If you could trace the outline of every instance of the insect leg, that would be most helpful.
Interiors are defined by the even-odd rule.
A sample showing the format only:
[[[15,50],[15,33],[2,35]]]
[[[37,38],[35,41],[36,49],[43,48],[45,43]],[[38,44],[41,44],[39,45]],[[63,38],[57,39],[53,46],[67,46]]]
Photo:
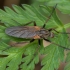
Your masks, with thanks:
[[[67,50],[70,50],[70,48],[66,48],[66,47],[60,45],[50,41],[50,40],[42,38],[46,41],[48,41],[53,44],[58,46]]]
[[[36,39],[32,39],[31,41],[30,39],[30,43],[34,41]]]
[[[41,43],[40,39],[39,38],[38,43],[40,47]],[[32,39],[30,42],[30,43],[34,41],[36,39]]]
[[[56,4],[53,9],[51,13],[48,17],[48,18],[45,22],[43,26],[44,29],[46,25],[46,24],[49,20],[54,12],[56,8],[57,4]]]
[[[31,21],[31,22],[25,24],[22,26],[25,26],[33,23],[34,25],[35,26],[36,26],[36,22],[35,21]]]
[[[16,47],[20,46],[23,46],[29,43],[30,42],[26,42],[22,41],[24,42],[18,42],[10,44],[12,46],[18,46]]]
[[[39,38],[38,42],[39,46],[41,46],[41,42]]]
[[[19,47],[27,45],[29,42],[18,42],[9,44],[10,46],[3,50],[4,51],[9,49],[13,47]]]
[[[50,40],[46,39],[43,40],[50,42]]]

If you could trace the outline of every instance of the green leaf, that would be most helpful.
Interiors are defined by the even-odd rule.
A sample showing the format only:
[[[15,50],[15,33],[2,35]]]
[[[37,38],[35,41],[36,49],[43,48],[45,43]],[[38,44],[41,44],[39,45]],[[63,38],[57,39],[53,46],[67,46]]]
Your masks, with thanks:
[[[27,70],[34,70],[35,66],[35,63],[36,65],[39,61],[39,57],[38,53],[37,49],[38,51],[38,45],[36,41],[34,46],[32,46],[28,47],[25,52],[24,54],[26,55],[22,60],[23,64],[21,66],[22,70],[26,69]]]
[[[68,23],[64,25],[64,27],[65,29],[70,27],[70,23]]]
[[[38,6],[32,6],[24,4],[23,3],[22,7],[16,6],[18,5],[13,5],[13,7],[14,11],[9,8],[10,7],[5,7],[5,11],[4,11],[0,9],[0,18],[1,22],[4,22],[5,26],[0,25],[1,29],[0,30],[0,36],[1,40],[0,45],[0,55],[7,55],[9,56],[1,57],[0,60],[0,69],[5,70],[19,70],[17,69],[26,70],[34,70],[35,66],[39,61],[39,55],[44,55],[44,57],[41,62],[42,68],[41,70],[51,70],[58,69],[58,68],[60,64],[60,62],[64,61],[64,48],[60,47],[62,46],[68,48],[70,47],[69,44],[68,36],[66,34],[62,34],[62,32],[66,32],[65,28],[66,29],[70,27],[70,24],[69,23],[64,25],[57,16],[56,12],[54,10],[54,12],[49,20],[46,24],[45,30],[46,29],[51,29],[51,28],[55,29],[61,33],[57,33],[57,32],[53,30],[52,32],[54,33],[54,38],[46,38],[49,39],[51,41],[51,45],[49,45],[49,46],[45,48],[43,47],[43,43],[41,39],[41,45],[39,48],[38,41],[33,41],[35,42],[30,43],[27,45],[23,46],[20,48],[15,47],[15,46],[11,47],[9,44],[8,46],[9,41],[16,41],[20,42],[22,41],[26,41],[26,39],[21,39],[13,37],[11,37],[7,35],[6,36],[5,30],[7,27],[16,26],[22,26],[27,23],[33,21],[35,21],[37,25],[38,26],[42,27],[47,19],[48,19],[48,17],[51,13],[53,9],[53,7],[51,9],[49,6],[45,6],[44,4],[40,6],[36,7]],[[60,2],[56,1],[59,3],[57,6],[57,7],[61,6],[62,2],[62,1],[67,3],[66,0],[62,0],[61,2],[59,1]],[[53,1],[51,0],[50,1],[48,0],[42,0],[44,1],[48,1],[48,5],[49,4],[51,4],[51,7],[52,6],[54,6],[50,3]],[[33,24],[29,24],[28,26],[33,26]],[[12,48],[6,49],[9,47],[10,47]],[[55,2],[55,3],[57,2],[54,0]],[[29,41],[28,39],[27,41]],[[64,13],[64,10],[63,11]]]
[[[35,63],[36,65],[39,61],[39,55],[34,55],[36,56],[30,55],[26,56],[28,57],[23,58],[22,62],[23,62],[25,63],[21,65],[22,70],[26,69],[27,70],[34,70],[35,67]],[[26,60],[27,58],[27,62]]]
[[[70,52],[68,53],[67,54],[66,63],[67,63],[64,69],[65,70],[69,70],[70,68],[70,58],[69,60],[70,56]]]
[[[68,0],[38,0],[36,1],[43,2],[44,5],[51,6],[55,6],[53,5],[58,4],[57,8],[63,13],[66,14],[70,14],[70,7],[69,9],[70,5],[70,1]]]
[[[70,1],[65,1],[67,2],[60,4],[62,5],[58,5],[58,9],[63,13],[66,14],[70,14],[70,7],[69,9],[70,4],[69,3]]]
[[[51,70],[58,69],[60,62],[60,61],[64,60],[64,56],[63,52],[64,54],[63,49],[60,51],[60,48],[55,46],[56,45],[51,45],[53,46],[49,45],[51,46],[46,47],[44,53],[47,54],[43,59],[41,65],[42,63],[43,67],[42,70],[49,70],[53,69]],[[52,49],[52,47],[53,47],[53,48]],[[60,59],[60,60],[59,61],[59,59]]]
[[[54,1],[50,0],[38,0],[36,1],[43,2],[47,2],[49,4],[54,4],[59,3],[57,4],[68,2],[65,0],[52,0]]]

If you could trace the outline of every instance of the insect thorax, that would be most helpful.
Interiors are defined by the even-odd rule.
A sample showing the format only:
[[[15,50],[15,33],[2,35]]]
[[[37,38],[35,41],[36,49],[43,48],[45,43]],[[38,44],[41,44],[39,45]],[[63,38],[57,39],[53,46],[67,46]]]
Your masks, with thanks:
[[[42,28],[41,30],[40,28],[39,35],[42,39],[43,38],[47,39],[49,37],[54,37],[54,33],[48,30]]]

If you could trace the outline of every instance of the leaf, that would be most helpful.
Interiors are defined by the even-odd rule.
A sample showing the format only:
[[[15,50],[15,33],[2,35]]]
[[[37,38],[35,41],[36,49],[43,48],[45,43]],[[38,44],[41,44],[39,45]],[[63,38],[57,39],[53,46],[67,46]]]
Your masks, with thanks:
[[[64,56],[63,52],[64,54],[63,49],[60,51],[60,48],[55,46],[56,45],[51,45],[53,46],[49,45],[51,46],[46,47],[44,53],[47,54],[43,59],[41,64],[42,64],[43,67],[42,70],[49,70],[53,69],[51,70],[58,69],[60,62],[60,61],[64,60]],[[53,47],[53,48],[52,49],[52,47]],[[61,54],[61,52],[62,52],[62,53]],[[61,56],[62,56],[62,57],[61,58]],[[59,61],[59,59],[60,59],[60,60]]]
[[[19,54],[16,53],[19,52],[19,50],[13,50],[11,53],[12,48],[10,51],[6,52],[6,54],[1,50],[2,51],[2,54],[0,54],[0,55],[9,55],[5,57],[4,58],[0,57],[0,69],[5,70],[8,65],[8,68],[7,69],[8,70],[9,68],[14,70],[18,70],[16,69],[16,65],[18,67],[18,64],[17,63],[19,63],[18,60],[20,59],[19,57],[20,57],[20,54],[22,51]],[[0,45],[0,48],[3,48],[4,51],[7,47],[10,47],[6,44],[4,42],[0,42],[2,45]],[[14,62],[17,62],[15,65]],[[17,61],[15,59],[17,59]],[[11,68],[13,66],[13,68]],[[13,59],[13,58],[15,58]],[[10,63],[10,62],[12,62]],[[12,65],[11,64],[12,63]],[[7,64],[9,64],[7,65]],[[3,47],[4,47],[4,48]],[[18,58],[17,57],[18,57]],[[14,61],[14,62],[13,61]],[[14,69],[15,68],[15,69]]]
[[[65,1],[67,2],[60,4],[62,5],[58,5],[58,9],[63,13],[66,14],[70,14],[70,7],[69,9],[70,4],[69,3],[70,1]]]
[[[70,56],[70,52],[67,53],[66,63],[67,63],[64,69],[65,70],[69,70],[70,66],[70,58],[69,60]]]
[[[70,23],[68,23],[64,25],[64,27],[65,29],[70,27]]]
[[[53,0],[38,0],[36,1],[43,2],[47,2],[48,4],[52,4],[59,3],[57,4],[64,3],[67,1],[65,0],[57,0],[59,1],[55,0],[51,1]]]
[[[9,69],[13,70],[11,69],[16,70],[20,69],[19,68],[19,64],[21,64],[22,57],[22,53],[18,53],[16,56],[16,54],[11,57],[15,57],[13,58],[12,59],[7,65],[8,66],[6,70],[11,70]],[[13,64],[14,62],[14,66]]]
[[[70,7],[69,9],[70,5],[69,3],[70,1],[68,0],[57,0],[59,1],[55,0],[38,0],[36,1],[43,2],[43,4],[48,5],[46,6],[50,5],[48,6],[55,6],[53,5],[58,4],[57,8],[63,13],[66,14],[70,14]]]
[[[36,41],[34,46],[31,46],[26,49],[26,50],[24,54],[25,54],[25,56],[22,60],[22,62],[23,62],[21,66],[21,70],[25,70],[23,69],[30,70],[34,70],[35,66],[35,63],[36,65],[39,61],[39,57],[38,53],[37,49],[38,51],[38,45]],[[26,60],[27,60],[27,61],[26,62]]]
[[[21,61],[25,63],[21,65],[22,70],[26,69],[27,70],[34,70],[35,66],[35,63],[36,65],[39,61],[39,56],[37,55],[34,56],[30,55],[28,56],[24,58],[23,57],[23,61]],[[27,62],[26,60],[27,58]]]
[[[47,23],[46,24],[45,30],[46,29],[48,29],[53,28],[60,32],[61,33],[57,33],[57,32],[53,30],[52,32],[54,33],[54,38],[46,38],[49,39],[51,41],[51,45],[47,46],[49,47],[44,48],[43,46],[43,42],[41,42],[41,46],[40,48],[37,41],[35,41],[33,42],[28,44],[28,45],[23,46],[20,48],[18,48],[14,46],[13,47],[6,50],[5,49],[12,46],[8,45],[8,42],[6,41],[19,41],[19,42],[23,40],[26,41],[26,39],[21,39],[13,37],[11,37],[5,34],[5,30],[7,27],[16,26],[22,26],[27,23],[33,21],[34,21],[38,24],[36,25],[42,27],[47,19],[48,19],[48,17],[51,13],[53,8],[50,8],[48,5],[48,7],[44,5],[38,6],[39,7],[35,6],[32,6],[24,4],[23,3],[22,7],[16,6],[18,5],[13,5],[13,7],[14,11],[9,8],[10,7],[5,7],[5,11],[4,11],[0,9],[0,18],[1,22],[4,22],[5,26],[0,25],[1,29],[0,30],[0,36],[1,40],[0,44],[1,42],[0,48],[1,46],[0,54],[3,55],[5,54],[9,56],[7,56],[2,59],[1,57],[0,62],[1,62],[0,65],[1,66],[0,69],[5,70],[15,70],[19,69],[24,70],[34,70],[35,66],[35,63],[36,65],[39,61],[39,54],[41,55],[45,55],[45,56],[42,60],[41,64],[42,66],[42,70],[51,70],[58,69],[59,65],[61,61],[64,61],[64,48],[60,47],[61,46],[69,48],[69,44],[68,37],[66,34],[62,34],[62,32],[66,32],[65,28],[66,29],[69,28],[70,24],[64,24],[66,25],[62,24],[62,23],[57,16],[56,12],[54,11],[53,15],[51,17]],[[29,24],[28,26],[33,26],[33,24]],[[61,5],[58,1],[59,5],[57,6],[61,6]],[[64,2],[66,2],[65,0]],[[28,39],[27,41],[29,41]],[[49,2],[50,4],[50,1]],[[56,44],[53,44],[54,43]]]
[[[8,57],[5,57],[3,59],[1,59],[1,61],[0,60],[1,63],[0,66],[1,66],[0,69],[2,69],[5,70],[6,69],[6,70],[13,69],[13,70],[16,70],[19,69],[19,65],[21,64],[22,61],[22,56],[24,52],[24,49],[22,48],[19,49],[19,48],[12,48],[8,50],[8,52],[7,52],[9,54],[1,53],[2,56],[4,54],[4,55],[8,55]],[[35,64],[37,64],[39,62],[39,56],[38,55],[35,58],[34,55],[31,50],[35,50],[37,48],[37,42],[35,42],[36,43],[36,45],[35,45],[35,49],[34,48],[32,48],[33,47],[33,44],[30,45],[31,47],[28,47],[27,51],[25,52],[26,55],[26,52],[28,52],[29,48],[32,48],[32,49],[30,49],[30,53],[32,53],[33,58],[34,58],[33,62],[29,64],[29,68],[32,68],[33,65],[34,65],[33,70],[35,68]],[[4,42],[0,42],[1,44],[3,44],[1,45],[2,48],[3,48],[3,50],[8,47],[10,47],[7,45],[5,46],[5,43]],[[25,59],[25,62],[26,62],[26,58],[23,58],[23,59]],[[27,56],[30,56],[31,54]],[[29,57],[28,58],[30,60]],[[2,47],[5,47],[5,48]],[[22,69],[23,69],[23,66]],[[2,45],[4,45],[2,46]],[[6,46],[8,46],[6,47]],[[8,67],[6,68],[6,67]],[[33,51],[34,52],[34,51]],[[31,58],[32,59],[32,58]],[[4,68],[3,68],[4,67]]]

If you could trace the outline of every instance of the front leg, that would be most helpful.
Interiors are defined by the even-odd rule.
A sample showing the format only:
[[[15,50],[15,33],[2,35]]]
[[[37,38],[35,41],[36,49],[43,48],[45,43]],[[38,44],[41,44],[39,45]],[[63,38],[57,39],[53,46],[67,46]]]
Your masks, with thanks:
[[[13,47],[21,47],[26,45],[30,43],[28,42],[23,42],[25,41],[21,42],[12,42],[8,44],[11,45],[3,50],[4,51],[5,51]]]
[[[35,24],[33,25],[36,26],[36,22],[34,21],[30,21],[32,22],[29,22],[23,25],[24,26],[31,24]]]

